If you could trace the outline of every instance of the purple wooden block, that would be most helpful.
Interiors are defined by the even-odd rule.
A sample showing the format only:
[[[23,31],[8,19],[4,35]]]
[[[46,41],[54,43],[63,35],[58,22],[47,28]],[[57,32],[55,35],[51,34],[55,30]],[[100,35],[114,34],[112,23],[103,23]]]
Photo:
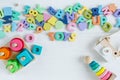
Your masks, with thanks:
[[[64,33],[64,41],[67,41],[71,34],[71,33],[62,32]]]
[[[120,9],[117,9],[114,13],[113,15],[116,17],[120,17]]]
[[[66,15],[68,23],[72,21],[74,19],[75,15],[75,13],[69,14],[70,13],[66,13]]]
[[[85,22],[80,23],[78,24],[78,28],[82,31],[84,31],[87,27],[87,23]]]
[[[25,20],[23,20],[22,23],[24,24],[24,28],[26,28],[26,30],[29,26],[29,23]]]

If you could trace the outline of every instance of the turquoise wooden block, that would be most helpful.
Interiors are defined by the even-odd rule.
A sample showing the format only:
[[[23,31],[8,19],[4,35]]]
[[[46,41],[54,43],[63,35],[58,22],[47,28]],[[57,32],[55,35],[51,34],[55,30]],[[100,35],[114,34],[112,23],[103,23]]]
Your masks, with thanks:
[[[106,16],[101,16],[100,20],[100,24],[101,26],[105,24],[107,21],[107,20]]]
[[[0,39],[4,38],[6,35],[4,31],[0,30]]]
[[[12,20],[20,20],[19,15],[20,17],[20,13],[16,11],[12,11]]]
[[[25,66],[29,64],[34,58],[34,57],[27,49],[23,49],[16,57],[19,62],[22,66]]]
[[[83,17],[85,16],[80,16],[77,21],[77,24],[83,22],[85,22],[87,20]]]
[[[3,21],[0,20],[0,27],[3,27]]]
[[[31,7],[29,5],[25,5],[24,8],[23,14],[28,14]]]
[[[29,24],[29,28],[27,29],[31,30],[35,30],[36,28],[37,27],[33,24]]]
[[[79,3],[76,3],[73,7],[73,11],[76,12],[80,9],[82,9],[83,6]]]
[[[62,32],[56,32],[54,36],[56,40],[61,41],[65,40],[64,39],[64,33]]]
[[[37,55],[40,55],[42,51],[42,46],[37,45],[33,45],[32,47],[32,51],[31,49],[32,53],[33,53]]]

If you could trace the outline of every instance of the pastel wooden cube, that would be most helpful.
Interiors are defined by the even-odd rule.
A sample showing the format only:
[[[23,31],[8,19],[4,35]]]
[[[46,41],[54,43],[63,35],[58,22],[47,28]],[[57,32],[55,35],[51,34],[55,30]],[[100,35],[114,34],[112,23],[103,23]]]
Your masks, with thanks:
[[[22,49],[24,50],[20,52],[16,57],[19,62],[22,66],[25,66],[29,64],[34,58],[34,56],[26,49]]]
[[[39,55],[41,54],[42,50],[42,46],[37,45],[33,45],[32,48],[32,53]]]

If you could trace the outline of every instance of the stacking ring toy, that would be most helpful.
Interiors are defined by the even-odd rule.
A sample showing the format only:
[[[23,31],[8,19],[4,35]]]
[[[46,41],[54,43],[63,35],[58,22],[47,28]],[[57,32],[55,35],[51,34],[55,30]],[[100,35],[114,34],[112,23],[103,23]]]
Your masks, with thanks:
[[[15,38],[10,41],[10,46],[11,50],[16,51],[14,52],[18,52],[21,51],[24,47],[24,43],[22,39],[18,38]]]
[[[34,40],[35,39],[33,34],[29,34],[25,36],[25,40],[28,42],[33,42]]]

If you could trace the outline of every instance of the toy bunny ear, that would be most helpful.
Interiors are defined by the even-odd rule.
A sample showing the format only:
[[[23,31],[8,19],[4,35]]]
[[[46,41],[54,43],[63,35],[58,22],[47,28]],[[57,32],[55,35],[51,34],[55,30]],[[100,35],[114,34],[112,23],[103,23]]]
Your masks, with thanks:
[[[85,56],[84,59],[85,63],[87,63],[88,64],[92,62],[92,60],[90,56]]]

